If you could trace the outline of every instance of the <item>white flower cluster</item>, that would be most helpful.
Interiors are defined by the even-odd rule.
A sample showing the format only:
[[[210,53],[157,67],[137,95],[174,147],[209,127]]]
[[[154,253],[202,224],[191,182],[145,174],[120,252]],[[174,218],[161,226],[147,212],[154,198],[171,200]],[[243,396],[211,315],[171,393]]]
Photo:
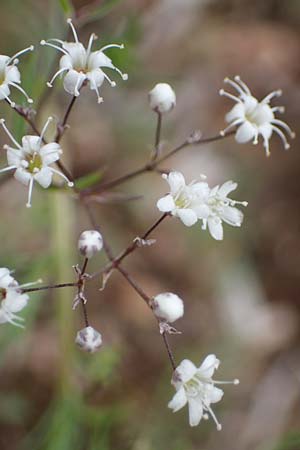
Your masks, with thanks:
[[[218,92],[237,103],[226,116],[226,120],[230,125],[220,132],[223,135],[233,127],[237,127],[235,138],[238,143],[245,143],[251,141],[256,145],[258,142],[258,137],[262,135],[266,155],[270,156],[269,141],[273,132],[277,133],[281,139],[285,149],[288,149],[290,146],[283,132],[279,127],[281,127],[291,138],[295,138],[295,134],[285,122],[274,117],[276,112],[280,113],[284,112],[284,107],[280,106],[271,107],[269,103],[275,97],[280,97],[283,91],[279,90],[270,93],[263,99],[259,101],[253,96],[247,85],[243,82],[239,76],[235,76],[234,81],[228,78],[224,78],[224,82],[232,86],[238,92],[238,97],[222,89]]]
[[[87,48],[79,41],[76,31],[71,19],[67,20],[72,30],[75,42],[65,42],[59,39],[50,39],[41,41],[41,45],[46,45],[60,51],[63,55],[60,60],[60,68],[52,78],[50,82],[47,83],[49,87],[52,87],[54,80],[60,75],[64,74],[64,88],[67,92],[76,97],[80,95],[80,89],[85,83],[89,83],[90,89],[96,91],[98,103],[102,103],[103,99],[98,92],[105,79],[109,82],[112,87],[117,86],[101,68],[113,69],[119,73],[123,80],[128,80],[128,75],[121,72],[118,68],[114,66],[110,58],[105,55],[104,51],[112,47],[123,49],[124,45],[111,44],[107,45],[96,51],[92,51],[92,45],[97,36],[93,33],[90,37]]]
[[[208,420],[209,414],[215,422],[218,430],[222,428],[215,415],[210,405],[219,402],[222,398],[224,393],[223,390],[215,386],[222,384],[239,384],[239,380],[227,381],[216,381],[212,379],[214,372],[219,366],[220,362],[215,355],[210,354],[203,361],[198,369],[190,360],[186,359],[181,362],[174,372],[172,379],[172,383],[177,392],[167,406],[175,412],[176,412],[188,404],[189,412],[189,422],[190,426],[197,426],[203,418]]]
[[[49,124],[52,120],[52,117],[49,117],[44,127],[40,136],[35,136],[27,135],[22,137],[22,145],[19,144],[6,127],[4,119],[0,119],[0,123],[16,148],[5,145],[3,147],[7,152],[7,158],[8,166],[0,170],[0,173],[12,170],[14,170],[14,177],[23,184],[28,187],[28,198],[26,206],[31,208],[31,202],[33,187],[35,181],[44,188],[51,186],[53,174],[61,176],[68,184],[71,188],[74,182],[70,182],[63,173],[49,166],[53,163],[58,161],[62,152],[60,145],[55,142],[44,144],[43,141],[44,135]]]
[[[20,327],[24,326],[20,323],[24,320],[19,316],[15,314],[19,312],[27,305],[29,298],[28,294],[22,293],[22,288],[29,286],[36,283],[29,283],[25,285],[21,285],[11,276],[11,272],[6,268],[0,268],[0,323],[8,322],[14,325]]]
[[[205,181],[193,182],[187,185],[184,177],[182,173],[175,171],[168,174],[163,174],[163,178],[168,182],[170,189],[170,193],[158,200],[157,206],[160,211],[168,213],[179,218],[187,226],[193,226],[198,220],[202,220],[202,230],[208,228],[211,235],[215,240],[223,240],[223,230],[222,221],[234,227],[240,227],[243,221],[243,213],[235,207],[236,203],[247,207],[247,202],[240,202],[228,198],[229,193],[237,188],[237,183],[230,181],[225,182],[222,186],[216,186],[211,189]]]

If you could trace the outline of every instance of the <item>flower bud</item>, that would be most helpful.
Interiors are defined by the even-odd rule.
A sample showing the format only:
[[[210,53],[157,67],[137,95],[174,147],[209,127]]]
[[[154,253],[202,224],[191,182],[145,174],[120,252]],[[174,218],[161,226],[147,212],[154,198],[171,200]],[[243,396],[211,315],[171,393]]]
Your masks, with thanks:
[[[98,350],[102,343],[102,337],[100,333],[96,331],[93,327],[89,326],[85,328],[84,328],[78,332],[75,339],[75,343],[84,351],[92,353]]]
[[[87,258],[91,258],[95,253],[100,251],[102,249],[103,245],[103,240],[101,235],[98,231],[94,230],[89,230],[82,232],[79,238],[78,243],[78,248],[81,254]]]
[[[165,83],[158,83],[149,93],[149,97],[150,107],[155,111],[162,114],[168,112],[172,110],[176,104],[176,96],[174,91],[169,84]]]
[[[182,299],[177,296],[178,295],[171,293],[168,292],[159,294],[153,298],[152,303],[152,308],[156,317],[167,322],[171,323],[183,316],[184,312],[184,305]]]

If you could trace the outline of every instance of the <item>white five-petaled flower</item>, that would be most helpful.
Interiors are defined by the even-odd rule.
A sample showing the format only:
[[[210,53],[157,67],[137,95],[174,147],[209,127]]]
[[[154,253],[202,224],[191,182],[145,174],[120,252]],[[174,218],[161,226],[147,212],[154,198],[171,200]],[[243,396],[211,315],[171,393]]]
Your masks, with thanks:
[[[241,202],[229,199],[228,194],[237,188],[237,183],[232,181],[228,181],[220,186],[216,186],[210,190],[208,197],[205,200],[206,212],[204,206],[202,209],[202,217],[198,217],[203,221],[202,230],[208,228],[211,235],[215,240],[223,240],[223,228],[222,221],[234,227],[240,227],[243,221],[243,213],[235,207],[236,203],[246,207],[249,204],[245,201]]]
[[[219,402],[222,398],[223,394],[223,390],[215,386],[222,384],[239,384],[239,380],[235,380],[227,382],[216,381],[212,379],[214,372],[218,367],[220,362],[214,354],[209,354],[204,360],[198,369],[190,360],[186,359],[181,362],[174,372],[171,382],[176,389],[176,393],[167,406],[175,412],[176,412],[188,404],[189,412],[189,422],[190,426],[197,426],[203,418],[208,420],[209,414],[215,422],[218,430],[222,428],[215,415],[210,405]]]
[[[269,141],[272,135],[273,131],[278,134],[282,141],[285,149],[288,149],[290,146],[284,133],[281,128],[288,133],[291,138],[295,138],[295,134],[285,122],[276,118],[274,113],[278,112],[280,113],[284,112],[284,107],[280,106],[271,107],[270,102],[273,97],[278,97],[283,93],[280,89],[269,94],[263,99],[259,101],[254,97],[246,84],[241,80],[239,76],[235,76],[234,81],[228,78],[224,78],[224,82],[232,86],[237,91],[238,96],[233,95],[221,89],[219,94],[229,98],[237,103],[226,116],[226,120],[230,125],[220,132],[223,136],[230,128],[237,127],[235,138],[238,143],[245,143],[252,140],[253,144],[257,144],[259,135],[263,137],[263,143],[267,156],[270,156]]]
[[[91,90],[95,90],[98,98],[98,103],[102,103],[103,99],[99,93],[99,89],[105,79],[109,82],[112,87],[117,86],[101,68],[108,68],[117,71],[124,81],[128,79],[128,75],[121,72],[118,68],[114,66],[110,58],[105,55],[103,51],[115,47],[123,50],[123,45],[112,44],[107,45],[96,51],[92,51],[92,47],[93,41],[98,38],[94,33],[91,34],[87,48],[79,41],[76,31],[71,19],[67,19],[72,30],[75,42],[67,42],[57,39],[42,40],[40,45],[47,45],[63,53],[63,55],[60,60],[60,68],[47,84],[50,88],[56,78],[66,72],[64,79],[64,89],[73,96],[79,96],[80,90],[84,83],[88,82]]]
[[[59,144],[54,142],[43,144],[43,138],[49,124],[53,119],[49,117],[42,131],[40,136],[35,136],[27,135],[22,137],[22,146],[17,142],[6,126],[4,119],[0,119],[0,123],[13,143],[18,148],[14,148],[7,145],[3,147],[7,152],[7,156],[8,166],[0,170],[0,173],[5,171],[14,170],[14,177],[23,184],[28,187],[28,200],[26,206],[31,208],[31,202],[33,185],[36,180],[43,188],[47,188],[51,185],[52,179],[54,173],[61,176],[68,184],[71,188],[72,184],[63,173],[49,166],[53,163],[59,160],[62,150]]]
[[[217,186],[211,189],[207,183],[203,181],[197,182],[193,181],[187,186],[183,175],[179,172],[171,172],[167,175],[163,173],[163,178],[166,179],[170,187],[170,193],[158,200],[157,205],[158,209],[163,212],[168,212],[174,216],[179,217],[186,226],[193,226],[198,220],[202,220],[202,229],[208,228],[212,237],[217,240],[223,240],[223,231],[222,220],[232,226],[238,227],[242,225],[243,217],[242,212],[235,207],[236,203],[247,207],[247,202],[240,202],[232,200],[226,196],[237,187],[237,183],[230,181],[224,183],[221,187]],[[201,179],[206,178],[202,174]]]
[[[29,51],[33,51],[34,46],[30,46],[30,47],[18,52],[11,57],[4,55],[0,55],[0,100],[4,99],[13,107],[15,107],[15,103],[11,101],[10,97],[10,88],[11,86],[21,91],[26,98],[29,103],[32,103],[33,101],[27,94],[24,90],[20,85],[21,81],[21,77],[17,65],[19,61],[17,57]]]
[[[0,323],[8,322],[16,326],[23,328],[23,324],[18,323],[23,321],[22,318],[15,314],[21,311],[27,304],[29,297],[26,293],[22,293],[22,288],[29,286],[37,283],[28,283],[23,285],[19,285],[17,281],[11,276],[11,272],[6,268],[0,268]],[[39,279],[38,282],[42,282]]]

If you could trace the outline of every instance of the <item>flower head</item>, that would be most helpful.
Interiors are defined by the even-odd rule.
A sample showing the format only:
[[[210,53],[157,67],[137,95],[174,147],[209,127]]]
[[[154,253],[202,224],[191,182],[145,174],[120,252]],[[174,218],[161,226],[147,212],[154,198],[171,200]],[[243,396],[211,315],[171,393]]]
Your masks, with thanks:
[[[64,174],[49,166],[53,163],[59,160],[62,150],[59,144],[55,142],[44,144],[43,137],[48,126],[52,120],[51,116],[47,121],[40,136],[33,136],[29,135],[23,136],[21,146],[14,138],[6,126],[4,119],[0,119],[0,123],[16,148],[11,147],[7,145],[4,146],[7,152],[7,156],[8,166],[0,170],[0,173],[5,171],[14,170],[14,177],[23,184],[28,187],[28,200],[26,206],[31,208],[31,202],[33,185],[36,180],[43,188],[47,188],[51,185],[53,174],[59,175],[66,180],[69,186],[73,186],[73,183],[68,180]]]
[[[193,181],[188,185],[186,185],[184,177],[180,172],[171,172],[167,175],[162,176],[169,183],[170,189],[170,193],[158,200],[157,205],[158,209],[163,212],[168,212],[174,216],[179,217],[186,226],[193,226],[198,220],[202,220],[202,227],[204,230],[208,227],[211,235],[215,240],[223,240],[223,228],[222,223],[223,221],[232,226],[238,227],[241,226],[243,219],[243,213],[235,207],[236,203],[247,207],[247,202],[239,202],[228,198],[228,194],[237,187],[237,183],[230,181],[224,183],[221,187],[217,186],[211,189],[206,181],[197,182]],[[202,179],[207,178],[203,175],[200,175]]]
[[[227,382],[222,382],[212,379],[214,372],[219,366],[220,362],[215,355],[210,354],[203,361],[198,369],[191,361],[186,359],[182,361],[173,373],[172,383],[176,390],[176,393],[171,401],[169,402],[168,407],[174,412],[176,412],[188,404],[189,412],[189,422],[190,426],[197,426],[200,422],[202,418],[207,419],[210,415],[215,422],[218,430],[222,428],[215,415],[210,405],[219,402],[222,398],[224,393],[223,390],[215,386],[222,384],[239,384],[238,379]]]
[[[16,326],[24,328],[22,324],[19,323],[23,321],[23,319],[14,313],[20,312],[27,304],[30,297],[26,293],[22,293],[22,288],[29,286],[37,283],[29,283],[21,285],[11,276],[11,272],[6,268],[0,268],[0,323],[8,322]],[[42,280],[38,280],[39,283]]]
[[[75,343],[84,351],[92,353],[98,350],[102,344],[102,337],[100,333],[92,327],[88,326],[79,331],[78,331],[77,335],[75,339]]]
[[[16,104],[10,100],[10,87],[13,87],[19,90],[26,98],[29,103],[32,103],[33,101],[27,94],[24,90],[20,85],[21,79],[20,73],[17,67],[19,60],[16,58],[20,55],[29,51],[33,51],[34,46],[30,46],[30,47],[18,52],[11,57],[4,55],[0,55],[0,100],[4,99],[8,101],[13,108]]]
[[[128,79],[128,75],[121,72],[118,68],[114,66],[110,58],[105,55],[103,51],[115,47],[123,50],[123,45],[112,44],[107,45],[96,51],[92,51],[93,42],[98,37],[93,33],[90,37],[87,48],[78,40],[77,33],[71,19],[67,20],[72,30],[75,42],[67,42],[57,39],[42,40],[40,45],[47,45],[63,53],[63,55],[60,60],[60,68],[47,84],[51,88],[55,79],[60,75],[65,73],[64,80],[64,89],[73,96],[79,96],[81,87],[86,83],[89,83],[90,89],[96,91],[99,104],[104,100],[99,93],[99,88],[106,79],[113,88],[116,84],[101,68],[108,68],[117,71],[124,81]]]
[[[269,142],[273,132],[277,133],[281,139],[285,149],[288,149],[290,146],[284,133],[281,128],[293,139],[295,134],[285,122],[276,118],[274,113],[278,112],[280,113],[284,112],[284,107],[280,106],[271,107],[270,102],[273,97],[278,97],[283,93],[280,89],[269,94],[263,99],[259,101],[253,96],[250,90],[245,83],[241,80],[239,76],[235,76],[234,81],[226,77],[224,82],[232,86],[237,91],[238,96],[232,95],[221,88],[220,94],[233,100],[236,104],[226,116],[226,120],[230,125],[220,133],[224,134],[233,127],[237,127],[235,138],[238,143],[245,143],[252,140],[254,145],[258,143],[258,138],[261,134],[267,157],[270,155]]]
[[[102,250],[103,244],[103,239],[101,234],[96,230],[87,230],[83,232],[82,232],[79,238],[78,243],[78,248],[81,254],[87,258],[91,258],[94,254]]]
[[[149,101],[151,109],[161,114],[171,111],[175,107],[176,103],[176,96],[174,91],[170,85],[166,83],[157,83],[154,87],[149,93]]]
[[[157,205],[158,209],[163,212],[167,212],[178,218],[187,226],[192,226],[197,222],[198,218],[196,207],[209,193],[209,189],[207,183],[197,183],[193,182],[186,186],[185,178],[181,172],[173,171],[168,174],[163,174],[162,177],[168,182],[170,189],[170,193],[158,200]]]
[[[202,217],[198,217],[202,220],[202,230],[208,228],[211,235],[215,240],[223,240],[223,228],[222,221],[234,227],[240,227],[243,221],[243,213],[234,205],[239,204],[243,206],[247,206],[247,202],[241,202],[229,199],[228,194],[237,188],[237,183],[232,181],[228,181],[220,186],[216,186],[210,190],[209,194],[205,201],[207,209],[202,208]]]

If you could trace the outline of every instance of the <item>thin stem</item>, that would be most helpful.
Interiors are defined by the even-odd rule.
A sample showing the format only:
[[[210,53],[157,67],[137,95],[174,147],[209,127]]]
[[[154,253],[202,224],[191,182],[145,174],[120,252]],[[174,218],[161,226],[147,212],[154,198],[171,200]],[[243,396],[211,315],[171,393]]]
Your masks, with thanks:
[[[134,289],[140,296],[151,309],[150,303],[151,305],[151,299],[126,270],[125,271],[122,267],[118,266],[117,270],[120,272],[127,281]],[[172,366],[172,369],[174,370],[176,369],[176,365],[174,356],[169,343],[168,340],[166,333],[164,332],[162,335],[163,341],[166,348],[169,359]]]
[[[129,246],[120,253],[117,257],[113,258],[111,253],[109,257],[109,258],[111,262],[106,266],[100,270],[92,274],[90,277],[93,278],[101,274],[102,273],[109,273],[112,269],[116,268],[117,269],[122,261],[138,247],[138,241],[134,240]],[[169,216],[169,214],[168,213],[164,213],[158,220],[156,220],[154,224],[148,228],[144,234],[141,237],[142,240],[146,240],[149,236],[158,226],[165,218]]]
[[[28,288],[22,289],[22,292],[25,293],[31,292],[40,291],[51,289],[63,288],[68,287],[77,287],[79,283],[75,282],[71,282],[69,283],[63,283],[52,285],[45,286],[33,288]]]
[[[82,196],[87,196],[91,194],[102,192],[120,185],[129,180],[145,173],[155,171],[158,165],[159,165],[181,150],[191,145],[199,145],[217,141],[221,140],[229,136],[233,135],[236,131],[232,131],[223,135],[219,134],[208,138],[204,138],[194,142],[188,139],[187,139],[181,144],[171,150],[162,157],[147,163],[141,167],[135,170],[110,181],[101,184],[97,189],[91,188],[81,191]]]
[[[157,112],[157,123],[155,137],[154,153],[153,154],[152,161],[155,161],[157,158],[159,154],[160,148],[161,133],[162,121],[162,114],[159,112]]]
[[[73,96],[69,104],[62,121],[58,126],[57,128],[57,132],[55,140],[55,142],[59,143],[64,133],[69,116],[72,110],[75,103],[77,97],[75,96]]]
[[[84,279],[83,277],[85,273],[89,260],[88,258],[85,258],[79,277],[78,282],[78,296],[81,300],[81,302],[83,314],[85,325],[87,327],[89,327],[89,322],[87,309],[84,298],[81,298],[79,294],[83,294],[84,288]]]

